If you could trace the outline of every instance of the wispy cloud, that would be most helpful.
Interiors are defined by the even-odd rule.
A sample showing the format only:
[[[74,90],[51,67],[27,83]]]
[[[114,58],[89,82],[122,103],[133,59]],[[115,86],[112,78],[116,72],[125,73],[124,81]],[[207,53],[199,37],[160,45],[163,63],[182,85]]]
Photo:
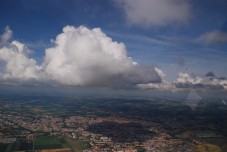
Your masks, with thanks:
[[[5,31],[0,37],[0,47],[5,46],[3,45],[7,45],[6,44],[12,36],[13,32],[8,25],[5,29]]]
[[[199,36],[196,40],[198,42],[209,43],[213,43],[222,42],[224,42],[222,43],[227,42],[227,34],[226,32],[218,31],[220,30],[216,30],[206,33],[203,34]]]
[[[170,42],[168,40],[156,38],[157,37],[149,37],[144,35],[136,34],[119,33],[108,31],[107,31],[107,35],[108,34],[112,36],[119,37],[117,38],[122,38],[126,40],[130,40],[134,41],[138,43],[139,42],[143,43],[147,43],[155,45],[168,46],[175,46],[178,44]]]

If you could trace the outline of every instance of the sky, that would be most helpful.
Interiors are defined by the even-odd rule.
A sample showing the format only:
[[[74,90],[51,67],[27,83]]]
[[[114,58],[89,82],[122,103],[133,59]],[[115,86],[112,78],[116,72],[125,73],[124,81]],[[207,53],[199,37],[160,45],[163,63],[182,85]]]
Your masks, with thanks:
[[[117,88],[129,88],[133,87],[145,89],[154,88],[168,89],[178,87],[192,87],[227,88],[227,8],[227,0],[138,0],[69,0],[65,1],[61,0],[0,0],[0,21],[1,36],[0,47],[0,82],[10,84],[18,83],[22,84],[26,83],[43,85],[52,84],[75,86],[105,86]]]

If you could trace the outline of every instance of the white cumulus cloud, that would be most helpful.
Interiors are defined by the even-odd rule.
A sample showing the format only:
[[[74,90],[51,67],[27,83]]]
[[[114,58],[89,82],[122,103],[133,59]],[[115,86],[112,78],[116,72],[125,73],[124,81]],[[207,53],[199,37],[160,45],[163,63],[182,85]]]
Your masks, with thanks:
[[[122,87],[133,87],[137,84],[144,83],[161,82],[161,78],[158,72],[156,71],[154,66],[147,67],[140,65],[127,56],[127,51],[125,45],[114,41],[103,33],[100,28],[89,29],[83,26],[77,27],[67,26],[63,28],[63,32],[57,36],[55,40],[53,40],[54,46],[45,50],[44,62],[39,65],[37,64],[35,59],[29,57],[29,50],[25,45],[17,41],[13,41],[0,48],[0,60],[3,64],[1,69],[0,78],[7,81],[14,80],[20,80],[24,81],[29,80],[34,80],[42,82],[50,81],[65,85],[78,86],[99,86]],[[8,28],[6,32],[2,35],[6,35]],[[6,39],[9,40],[10,37]]]
[[[227,79],[225,78],[219,78],[214,75],[198,76],[191,74],[185,73],[181,73],[180,71],[179,76],[176,81],[175,84],[177,87],[190,88],[194,87],[197,88],[220,88],[227,89]]]
[[[169,24],[178,23],[186,23],[190,19],[192,15],[191,10],[191,6],[188,0],[115,0],[115,1],[119,7],[120,6],[124,11],[126,15],[127,21],[133,25],[150,27],[151,26],[164,26]]]
[[[199,84],[203,82],[203,78],[198,76],[187,74],[189,73],[183,73],[181,71],[178,75],[180,76],[177,78],[177,82],[180,83],[190,83],[194,85],[195,84]]]
[[[8,41],[11,37],[12,36],[12,32],[9,27],[6,27],[5,32],[1,37],[1,44],[3,44],[4,45],[0,47],[0,59],[2,67],[2,71],[0,71],[1,80],[25,80],[36,79],[40,79],[40,73],[41,67],[37,65],[35,60],[31,58],[28,57],[29,49],[23,44],[17,41],[12,41],[10,44]]]
[[[132,81],[129,83],[137,83],[137,81],[143,81],[143,77],[148,81],[156,80],[159,76],[151,77],[145,77],[147,76],[140,77],[142,73],[148,76],[149,72],[145,70],[141,70],[140,66],[135,62],[131,58],[127,57],[127,51],[125,45],[121,43],[114,42],[111,38],[106,36],[99,28],[95,28],[91,30],[83,26],[76,28],[72,26],[67,26],[63,28],[63,33],[59,34],[54,42],[55,46],[51,48],[46,49],[46,54],[43,66],[45,68],[46,72],[52,79],[64,84],[71,85],[77,85],[81,86],[86,85],[103,85],[112,84],[113,81],[119,80]]]

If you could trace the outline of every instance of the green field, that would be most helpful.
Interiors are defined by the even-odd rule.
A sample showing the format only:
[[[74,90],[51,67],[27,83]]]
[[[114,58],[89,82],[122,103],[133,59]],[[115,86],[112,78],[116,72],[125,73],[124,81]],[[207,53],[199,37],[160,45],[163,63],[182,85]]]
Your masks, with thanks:
[[[36,137],[35,141],[35,145],[34,145],[36,150],[44,149],[48,149],[61,148],[69,147],[67,143],[66,143],[64,139],[54,137],[44,136],[39,136],[37,137]]]
[[[66,137],[64,138],[65,140],[70,146],[74,152],[81,152],[85,149],[89,149],[89,145],[87,141],[78,140],[74,140]]]
[[[48,149],[66,148],[73,148],[71,149],[75,152],[80,152],[85,149],[89,148],[89,145],[87,141],[77,140],[71,139],[66,137],[62,138],[53,137],[47,136],[37,136],[35,140],[35,150]]]

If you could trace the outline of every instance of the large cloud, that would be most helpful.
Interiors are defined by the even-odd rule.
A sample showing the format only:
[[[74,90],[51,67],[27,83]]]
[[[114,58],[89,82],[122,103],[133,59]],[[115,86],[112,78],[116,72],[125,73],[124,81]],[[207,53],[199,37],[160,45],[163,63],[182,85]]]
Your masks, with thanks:
[[[191,7],[188,0],[115,0],[115,1],[118,5],[119,6],[123,8],[126,14],[127,21],[132,24],[134,25],[143,26],[161,26],[176,23],[184,23],[188,21],[190,19],[191,15]]]
[[[127,56],[127,51],[124,44],[115,42],[109,37],[104,34],[99,28],[89,29],[83,26],[77,28],[72,26],[65,26],[61,34],[58,35],[54,41],[54,47],[46,49],[46,53],[44,57],[44,61],[41,65],[37,65],[35,59],[29,57],[29,52],[25,45],[17,41],[6,44],[0,48],[0,61],[4,63],[3,69],[1,72],[0,78],[5,81],[16,80],[24,81],[29,80],[34,80],[42,82],[45,81],[53,81],[64,85],[81,86],[99,86],[122,87],[132,87],[137,84],[144,83],[161,82],[161,78],[153,66],[145,67],[140,65]],[[2,37],[6,37],[7,33],[9,33],[9,29],[8,27]],[[5,44],[5,39],[9,39],[8,37],[3,39]]]
[[[214,31],[210,31],[212,32],[205,33],[199,36],[196,40],[197,42],[212,43],[223,42],[223,43],[225,42],[226,44],[227,40],[227,33],[221,31],[215,30]]]
[[[65,26],[62,33],[58,35],[55,41],[55,47],[47,49],[45,59],[43,66],[46,70],[47,73],[52,79],[64,84],[71,85],[109,85],[118,83],[120,84],[123,82],[116,82],[116,80],[131,83],[149,82],[156,81],[160,81],[158,74],[154,71],[152,66],[149,70],[139,65],[127,56],[127,51],[124,44],[122,43],[113,42],[111,38],[107,37],[101,30],[102,29],[96,28],[91,30],[83,26],[76,28],[72,26]]]
[[[40,79],[40,73],[41,67],[37,65],[35,60],[31,58],[28,57],[29,50],[28,49],[25,45],[17,41],[12,41],[10,44],[8,41],[11,37],[12,36],[12,32],[8,26],[5,30],[5,33],[1,36],[1,40],[0,44],[3,46],[0,46],[0,58],[1,64],[3,69],[0,72],[0,76],[1,80],[11,80],[16,79],[21,80]]]

